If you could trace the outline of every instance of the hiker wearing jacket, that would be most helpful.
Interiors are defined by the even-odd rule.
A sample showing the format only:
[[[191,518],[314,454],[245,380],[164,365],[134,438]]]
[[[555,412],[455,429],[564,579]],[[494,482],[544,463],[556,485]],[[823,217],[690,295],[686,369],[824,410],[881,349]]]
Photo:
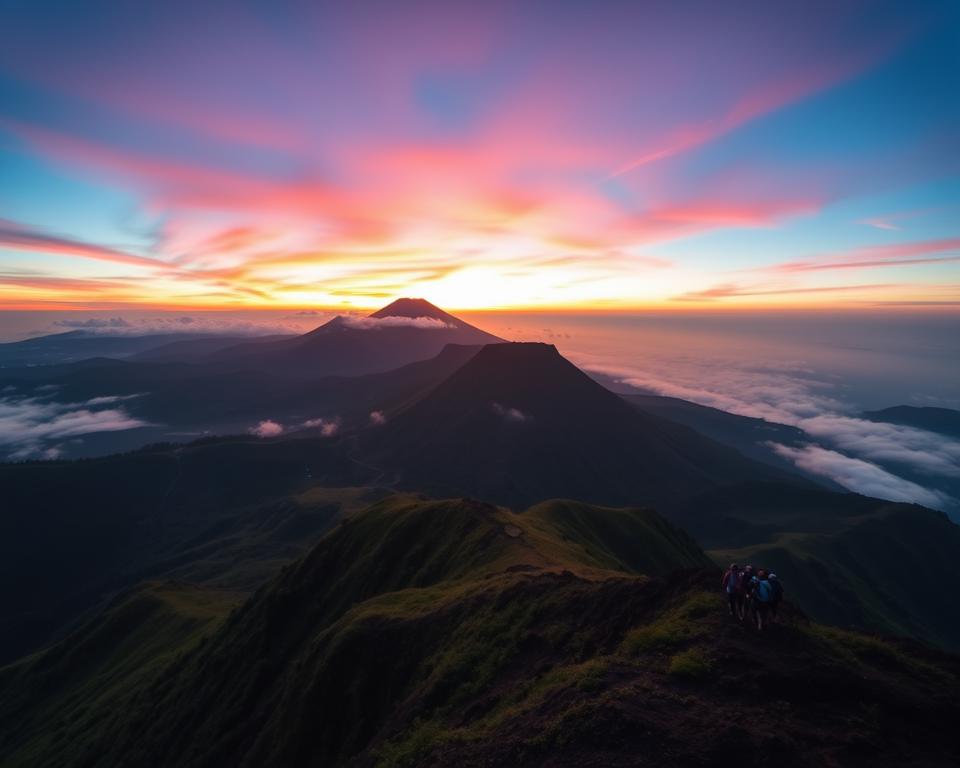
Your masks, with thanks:
[[[721,588],[727,594],[729,611],[731,616],[735,618],[739,615],[740,609],[739,605],[742,594],[742,574],[738,564],[734,563],[727,569],[722,578]]]
[[[774,587],[771,583],[765,570],[760,570],[754,578],[752,591],[754,608],[754,617],[758,631],[763,631],[764,627],[768,624],[772,604],[774,597]]]

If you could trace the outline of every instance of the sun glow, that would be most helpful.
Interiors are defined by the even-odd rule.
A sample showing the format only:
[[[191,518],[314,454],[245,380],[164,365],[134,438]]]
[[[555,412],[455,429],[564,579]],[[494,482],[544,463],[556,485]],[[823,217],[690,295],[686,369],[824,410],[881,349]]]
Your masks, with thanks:
[[[960,304],[960,242],[956,226],[960,186],[942,181],[955,152],[928,139],[949,116],[949,98],[924,103],[924,94],[953,93],[935,56],[916,56],[954,44],[929,31],[911,38],[902,29],[923,27],[915,17],[876,19],[870,35],[850,35],[844,13],[823,7],[816,13],[786,11],[728,30],[725,13],[708,10],[696,26],[674,13],[622,3],[599,17],[588,9],[519,7],[509,24],[502,9],[477,4],[440,11],[415,5],[382,36],[365,11],[350,7],[329,18],[322,4],[290,13],[310,45],[290,44],[281,30],[226,9],[211,12],[216,28],[230,31],[217,41],[218,66],[211,66],[206,27],[170,8],[163,28],[138,27],[143,46],[116,45],[117,35],[92,17],[86,34],[74,35],[25,3],[22,39],[5,47],[0,64],[16,83],[0,114],[0,302],[7,306],[375,307],[391,297],[423,293],[452,308],[832,306],[881,302]],[[894,122],[884,82],[900,95]],[[826,136],[822,125],[850,126]],[[901,82],[918,83],[904,96]]]

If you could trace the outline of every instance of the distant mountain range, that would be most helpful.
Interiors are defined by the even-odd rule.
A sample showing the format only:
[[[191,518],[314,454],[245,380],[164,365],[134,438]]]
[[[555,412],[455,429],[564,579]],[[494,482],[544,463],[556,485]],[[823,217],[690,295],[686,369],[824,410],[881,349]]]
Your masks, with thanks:
[[[190,332],[110,335],[109,329],[96,332],[77,330],[15,342],[0,344],[0,369],[61,365],[98,358],[124,359],[144,363],[188,363],[221,372],[242,371],[270,372],[276,375],[307,377],[327,375],[356,375],[389,370],[411,362],[436,356],[447,344],[476,345],[496,343],[502,340],[451,315],[422,299],[403,298],[366,317],[338,316],[305,334],[246,337],[234,334],[194,333]]]
[[[265,342],[255,341],[218,350],[208,357],[205,365],[224,371],[269,371],[275,375],[298,377],[329,375],[358,375],[389,370],[414,361],[430,358],[440,353],[447,344],[480,345],[497,343],[504,340],[474,327],[421,299],[400,299],[365,318],[337,317],[302,336]]]
[[[960,411],[946,408],[934,407],[897,406],[875,411],[863,412],[862,417],[871,421],[890,423],[917,428],[953,437],[960,438]]]
[[[241,336],[199,335],[182,333],[170,334],[118,335],[75,330],[21,341],[0,344],[0,369],[33,366],[59,365],[98,357],[127,358],[153,350],[183,344],[197,345],[197,348],[218,348],[235,345],[244,340]]]

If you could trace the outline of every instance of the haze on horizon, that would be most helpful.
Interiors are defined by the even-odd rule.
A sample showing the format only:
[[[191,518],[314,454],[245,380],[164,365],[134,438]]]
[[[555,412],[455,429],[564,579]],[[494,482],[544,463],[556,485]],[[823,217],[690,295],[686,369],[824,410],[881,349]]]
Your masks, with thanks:
[[[958,9],[954,3],[832,3],[711,5],[679,3],[417,3],[414,7],[377,3],[166,3],[157,5],[94,3],[4,3],[0,77],[0,304],[11,310],[374,308],[402,295],[422,295],[449,309],[919,308],[950,312],[960,304],[960,131]]]

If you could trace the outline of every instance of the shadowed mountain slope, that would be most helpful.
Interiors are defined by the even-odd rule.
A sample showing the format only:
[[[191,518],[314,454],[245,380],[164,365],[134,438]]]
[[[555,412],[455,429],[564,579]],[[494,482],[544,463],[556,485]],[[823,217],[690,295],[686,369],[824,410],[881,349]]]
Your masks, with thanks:
[[[401,486],[440,494],[465,493],[500,503],[522,506],[547,498],[560,496],[601,503],[664,504],[697,492],[739,482],[769,480],[806,483],[797,476],[751,460],[684,427],[637,410],[564,359],[552,345],[533,343],[488,345],[441,384],[382,429],[369,433],[364,442],[371,463],[396,474]]]
[[[645,553],[660,552],[656,571],[705,559],[687,539],[650,513],[553,502],[517,515],[471,501],[424,502],[396,497],[352,516],[221,624],[211,623],[200,641],[184,629],[175,630],[184,653],[164,663],[153,648],[144,674],[135,677],[119,652],[115,678],[107,668],[66,664],[110,618],[63,641],[62,646],[0,672],[0,712],[11,727],[0,742],[0,761],[10,766],[284,766],[545,765],[568,766],[785,765],[949,765],[960,753],[952,724],[960,714],[959,659],[913,645],[818,627],[791,611],[763,637],[725,617],[716,569],[644,576]],[[79,713],[57,694],[83,684],[98,692],[114,682]],[[132,616],[128,625],[112,627],[115,645],[123,649],[143,634]],[[42,667],[50,671],[47,698],[26,684]]]

